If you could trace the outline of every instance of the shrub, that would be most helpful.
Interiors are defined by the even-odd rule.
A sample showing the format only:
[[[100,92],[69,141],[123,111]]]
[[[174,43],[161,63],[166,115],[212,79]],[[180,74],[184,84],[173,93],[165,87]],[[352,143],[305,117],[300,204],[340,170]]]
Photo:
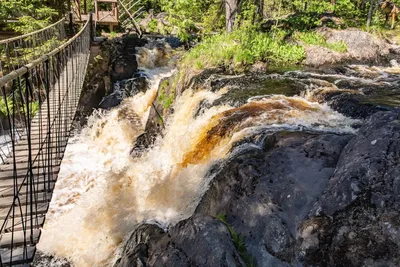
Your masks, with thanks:
[[[224,66],[233,70],[241,69],[258,61],[264,61],[274,66],[293,65],[300,63],[304,59],[305,55],[304,49],[301,46],[284,42],[281,33],[263,33],[254,28],[247,28],[234,31],[231,33],[224,33],[212,36],[207,38],[202,42],[191,50],[184,58],[182,64],[188,66],[193,66],[197,68],[202,68]]]

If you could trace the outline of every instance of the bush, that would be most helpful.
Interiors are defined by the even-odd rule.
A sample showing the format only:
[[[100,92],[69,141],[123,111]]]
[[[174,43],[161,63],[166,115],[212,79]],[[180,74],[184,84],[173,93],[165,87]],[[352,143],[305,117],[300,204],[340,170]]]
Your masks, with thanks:
[[[254,28],[247,28],[234,31],[231,33],[223,33],[207,38],[188,53],[183,60],[183,64],[189,66],[194,66],[197,68],[202,68],[224,66],[233,70],[242,69],[258,61],[264,61],[274,66],[293,65],[300,63],[304,59],[305,55],[304,49],[301,46],[284,42],[281,32],[263,33]]]

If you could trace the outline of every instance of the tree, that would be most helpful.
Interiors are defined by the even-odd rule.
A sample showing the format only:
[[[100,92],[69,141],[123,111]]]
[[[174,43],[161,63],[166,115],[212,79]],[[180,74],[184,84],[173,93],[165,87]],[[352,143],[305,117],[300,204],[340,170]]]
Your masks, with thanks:
[[[226,19],[226,31],[228,32],[232,32],[234,27],[235,22],[238,11],[238,1],[240,0],[225,0]]]
[[[368,15],[367,22],[367,26],[368,28],[371,24],[372,17],[374,8],[374,2],[375,2],[374,0],[370,0],[370,5]]]

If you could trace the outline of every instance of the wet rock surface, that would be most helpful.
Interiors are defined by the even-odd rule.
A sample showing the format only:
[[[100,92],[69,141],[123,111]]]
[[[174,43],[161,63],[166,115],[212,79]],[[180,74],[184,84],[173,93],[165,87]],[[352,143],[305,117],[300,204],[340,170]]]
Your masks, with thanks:
[[[107,109],[119,105],[125,94],[141,91],[147,87],[143,78],[134,76],[137,74],[137,65],[134,47],[144,45],[145,41],[141,40],[135,35],[125,35],[125,36],[108,40],[104,40],[97,46],[92,46],[91,57],[89,61],[88,73],[86,75],[81,97],[77,112],[76,120],[83,126],[86,122],[86,118],[91,115],[92,111],[99,108]],[[122,84],[124,93],[116,92],[113,83]]]
[[[215,175],[193,216],[169,228],[167,232],[157,227],[147,225],[144,230],[137,229],[128,242],[118,266],[244,266],[246,259],[250,259],[254,266],[398,266],[400,262],[400,196],[400,114],[395,112],[379,112],[369,117],[356,135],[343,135],[311,132],[263,131],[236,144],[232,150],[230,159],[211,168],[209,175]],[[151,236],[143,242],[138,242],[137,234]],[[243,243],[246,253],[239,253],[241,248],[237,240]],[[222,215],[226,216],[226,224],[218,218]],[[148,235],[149,228],[158,234]],[[139,261],[141,265],[128,265]]]
[[[261,67],[245,75],[225,75],[222,70],[208,70],[192,76],[180,86],[171,82],[163,93],[171,93],[172,87],[178,95],[184,88],[201,89],[205,87],[210,91],[228,90],[225,94],[212,103],[202,103],[199,107],[197,114],[212,106],[227,103],[233,106],[243,105],[250,97],[261,97],[273,94],[302,95],[312,100],[327,104],[335,110],[350,117],[362,119],[368,118],[355,135],[343,135],[330,133],[278,130],[264,130],[235,144],[228,160],[215,164],[207,174],[213,177],[208,189],[191,217],[165,229],[153,224],[142,224],[137,227],[126,243],[121,257],[114,266],[335,266],[400,266],[400,114],[393,108],[399,105],[398,93],[399,77],[395,70],[383,73],[372,68],[360,72],[356,65],[311,72],[303,71],[269,74]],[[118,44],[126,59],[111,51],[111,58],[117,58],[108,70],[103,69],[114,83],[112,91],[101,103],[100,108],[109,109],[120,104],[122,99],[147,89],[146,78],[135,75],[138,66],[128,66],[129,61],[135,60],[133,53],[134,41],[123,41]],[[152,144],[158,134],[163,134],[163,121],[167,115],[175,112],[156,100],[145,134],[138,137],[131,155],[138,155]],[[381,57],[390,50],[386,44],[369,43]],[[348,57],[358,60],[370,60],[356,57],[356,43],[349,43]],[[330,32],[326,35],[329,41],[339,42],[343,33]],[[357,33],[348,33],[353,37],[371,38]],[[393,62],[393,68],[399,67]]]
[[[123,99],[133,96],[141,92],[145,92],[148,88],[148,82],[145,76],[144,76],[139,73],[134,74],[134,78],[118,81],[114,84],[114,88],[112,93],[103,98],[99,105],[100,108],[105,109],[110,109],[117,106],[121,103]]]
[[[246,266],[232,243],[229,230],[225,224],[219,220],[207,215],[198,215],[177,224],[169,229],[168,233],[164,231],[157,226],[148,224],[140,225],[133,233],[123,250],[123,255],[114,266],[116,267],[151,266]]]
[[[116,49],[112,51],[111,56],[111,64],[112,68],[111,77],[112,82],[116,82],[118,81],[132,78],[137,71],[137,67],[138,67],[136,59],[135,50],[136,47],[144,45],[144,41],[140,39],[135,35],[127,35],[121,39],[114,41],[119,45],[115,46]]]
[[[305,221],[301,227],[300,234],[303,238],[301,246],[305,261],[311,264],[346,266],[399,266],[400,262],[400,166],[400,114],[393,112],[379,112],[369,118],[356,137],[351,140],[342,153],[335,171],[324,193],[315,204],[310,214],[310,219]]]

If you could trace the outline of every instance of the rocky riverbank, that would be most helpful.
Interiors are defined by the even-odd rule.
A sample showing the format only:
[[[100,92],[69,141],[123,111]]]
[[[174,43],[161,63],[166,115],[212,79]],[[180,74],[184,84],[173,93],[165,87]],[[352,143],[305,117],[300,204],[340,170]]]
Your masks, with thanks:
[[[237,154],[233,151],[228,161],[212,170],[217,173],[193,215],[189,218],[165,230],[153,225],[142,224],[135,230],[125,246],[123,256],[115,266],[246,266],[246,259],[251,259],[253,266],[398,266],[400,262],[399,188],[400,154],[400,114],[393,112],[379,112],[369,117],[356,135],[321,134],[302,132],[283,132],[273,133],[263,132],[246,140],[247,149]],[[219,219],[222,214],[227,221]]]
[[[212,103],[204,103],[198,107],[198,112],[225,102],[239,107],[252,97],[276,94],[301,95],[308,99],[326,104],[349,117],[360,119],[358,132],[351,134],[325,133],[309,131],[273,131],[266,129],[246,138],[233,147],[228,160],[214,164],[207,175],[215,175],[192,216],[166,229],[153,224],[139,224],[125,244],[121,257],[114,266],[122,266],[396,266],[400,264],[400,226],[397,222],[400,218],[399,207],[400,135],[400,114],[396,109],[400,104],[399,73],[394,62],[392,67],[378,68],[359,65],[328,67],[322,71],[291,71],[279,74],[255,73],[233,76],[225,75],[222,70],[207,70],[192,76],[181,85],[184,89],[218,91],[226,87],[228,92]],[[358,49],[358,41],[363,42],[371,36],[350,31],[351,40],[348,52],[337,60],[309,64],[314,66],[354,60],[361,62],[375,62],[394,53],[384,41],[363,44],[372,50],[367,53]],[[336,41],[347,32],[326,32],[332,40]],[[156,100],[157,112],[168,116],[173,110],[168,111]],[[155,134],[163,130],[150,123],[148,131]],[[177,77],[172,77],[162,90],[175,82]],[[319,56],[312,52],[306,61],[312,62],[312,57]]]
[[[82,216],[84,223],[73,228],[78,233],[74,240],[103,252],[92,259],[90,251],[78,251],[62,242],[62,252],[56,255],[76,263],[110,264],[116,267],[131,266],[400,266],[400,223],[400,153],[400,71],[394,53],[389,46],[376,44],[374,48],[388,53],[372,58],[377,50],[371,50],[370,58],[357,58],[355,45],[348,45],[347,57],[364,62],[378,62],[385,57],[385,64],[378,67],[363,65],[332,65],[322,68],[309,67],[288,71],[272,71],[262,64],[245,73],[234,74],[220,68],[197,71],[182,69],[171,72],[177,61],[170,45],[160,40],[149,40],[145,46],[140,40],[128,36],[107,41],[94,62],[81,103],[81,116],[90,114],[94,107],[108,111],[92,117],[91,123],[74,146],[75,151],[86,157],[90,166],[74,171],[72,166],[57,184],[63,191],[57,195],[55,209],[67,219]],[[89,177],[88,184],[73,199],[69,195],[71,185],[80,187],[82,177]],[[158,78],[156,84],[148,77],[152,70],[173,74],[168,78]],[[51,264],[60,259],[43,256],[37,260]],[[89,168],[96,158],[104,172]],[[50,232],[61,227],[55,217],[52,223],[57,226],[46,230]],[[328,33],[335,42],[343,33]],[[103,222],[101,229],[93,229],[92,222]],[[73,161],[77,154],[66,152],[66,157]],[[120,245],[116,258],[110,251]],[[86,205],[101,213],[79,208]],[[361,34],[350,34],[353,43]],[[334,63],[348,62],[343,58]],[[74,208],[63,206],[69,202]]]

